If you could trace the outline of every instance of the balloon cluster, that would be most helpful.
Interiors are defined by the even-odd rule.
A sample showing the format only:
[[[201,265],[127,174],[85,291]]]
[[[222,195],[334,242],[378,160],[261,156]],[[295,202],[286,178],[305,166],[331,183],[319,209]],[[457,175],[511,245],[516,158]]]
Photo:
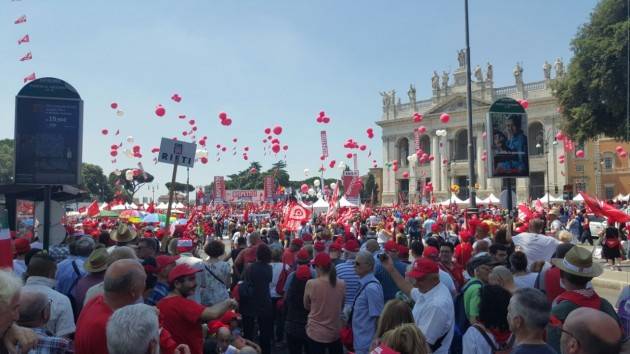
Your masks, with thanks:
[[[615,150],[616,150],[617,154],[620,158],[624,158],[625,159],[628,155],[627,151],[621,146],[617,146]]]
[[[316,122],[322,124],[326,124],[330,123],[330,119],[326,114],[324,111],[320,111],[318,117],[316,118]]]
[[[176,102],[178,103],[181,102],[182,98],[176,93],[172,95],[171,99]]]
[[[415,112],[413,115],[413,120],[415,123],[419,123],[422,122],[423,118],[423,115],[419,113]]]
[[[528,101],[529,100],[523,99],[518,99],[517,102],[524,108],[522,109],[527,109],[529,104]]]
[[[374,137],[374,132],[372,128],[369,128],[366,130],[367,136],[370,140],[371,139]]]
[[[225,112],[220,112],[218,116],[220,120],[221,125],[226,126],[230,126],[232,123],[232,119],[228,117],[227,113]]]

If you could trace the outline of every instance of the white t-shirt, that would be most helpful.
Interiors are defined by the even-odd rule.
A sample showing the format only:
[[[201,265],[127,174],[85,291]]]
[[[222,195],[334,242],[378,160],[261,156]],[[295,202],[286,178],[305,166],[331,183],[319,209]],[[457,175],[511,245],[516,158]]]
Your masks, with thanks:
[[[446,333],[441,345],[433,354],[448,354],[453,336],[454,324],[454,304],[448,290],[444,285],[440,283],[426,293],[421,293],[417,288],[413,288],[409,296],[416,302],[412,311],[414,319],[417,326],[426,338],[428,343],[433,344]]]
[[[520,289],[523,288],[534,288],[536,279],[538,275],[538,273],[526,273],[528,274],[514,276],[514,282],[516,287]]]
[[[472,326],[470,326],[465,333],[462,340],[463,350],[463,354],[485,354],[492,353],[492,349],[479,331],[479,330]],[[490,333],[486,332],[493,343],[496,347],[496,342],[494,336]]]
[[[512,238],[514,244],[517,250],[521,250],[527,256],[528,264],[531,266],[534,262],[541,261],[549,262],[552,256],[555,252],[559,241],[552,237],[526,232],[528,233],[520,233]]]
[[[453,280],[451,276],[446,272],[440,269],[439,270],[439,275],[440,283],[444,285],[447,288],[451,295],[451,297],[453,297],[457,294],[455,285]]]

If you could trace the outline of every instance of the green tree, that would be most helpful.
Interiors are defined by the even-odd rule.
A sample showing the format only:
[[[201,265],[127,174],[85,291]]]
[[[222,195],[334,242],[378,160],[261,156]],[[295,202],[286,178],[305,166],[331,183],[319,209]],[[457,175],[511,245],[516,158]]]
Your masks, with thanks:
[[[133,168],[131,169],[123,169],[119,174],[112,172],[109,176],[109,182],[116,187],[116,196],[128,202],[132,202],[135,194],[144,184],[152,182],[154,179],[153,175],[149,174],[148,172]],[[132,171],[131,179],[126,179],[127,171]]]
[[[361,192],[361,200],[371,202],[373,205],[377,203],[378,190],[378,186],[376,183],[374,175],[370,173],[367,177],[365,184]]]
[[[195,190],[195,187],[189,184],[175,182],[174,189],[175,191],[180,192],[186,193],[187,192],[191,192]],[[166,185],[167,190],[170,190],[171,182],[168,182],[164,185]]]
[[[13,139],[2,139],[0,142],[0,184],[8,184],[13,181],[14,157],[14,143]]]
[[[628,4],[626,0],[602,0],[595,8],[588,23],[582,26],[571,43],[571,48],[574,53],[565,76],[560,78],[553,84],[554,94],[559,100],[562,114],[566,120],[564,129],[575,141],[585,141],[601,134],[630,141],[628,134],[627,109],[628,69],[628,32],[630,28],[630,22],[627,18]]]
[[[91,200],[97,199],[100,201],[108,201],[112,199],[114,195],[112,185],[110,184],[101,167],[97,165],[87,163],[83,163],[81,167],[82,181],[81,188],[89,192]]]

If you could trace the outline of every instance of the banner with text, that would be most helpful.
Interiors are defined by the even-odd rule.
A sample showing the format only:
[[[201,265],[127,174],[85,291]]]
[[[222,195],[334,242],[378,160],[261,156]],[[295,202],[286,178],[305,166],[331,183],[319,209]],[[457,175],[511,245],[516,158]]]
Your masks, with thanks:
[[[274,177],[272,176],[265,176],[264,181],[264,200],[268,202],[273,201],[274,195],[275,186]]]
[[[214,187],[213,200],[216,202],[224,202],[225,200],[226,191],[225,186],[225,181],[223,176],[215,176],[214,179]]]
[[[362,184],[358,170],[352,170],[348,171],[344,171],[342,176],[342,180],[344,188],[344,195],[347,200],[352,203],[356,205],[360,205],[360,193],[362,186]]]
[[[321,139],[322,154],[324,157],[328,157],[329,155],[327,137],[327,135],[326,131],[321,131],[320,135]]]
[[[229,203],[261,203],[264,199],[265,195],[264,194],[264,190],[227,190],[225,193],[225,201]]]

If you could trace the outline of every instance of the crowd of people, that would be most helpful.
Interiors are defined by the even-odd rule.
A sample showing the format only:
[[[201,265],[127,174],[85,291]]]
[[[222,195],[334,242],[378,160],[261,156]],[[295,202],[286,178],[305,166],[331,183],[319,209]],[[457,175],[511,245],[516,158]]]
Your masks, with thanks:
[[[412,206],[358,210],[343,221],[321,215],[303,221],[297,229],[288,230],[280,212],[270,212],[267,217],[251,220],[237,209],[192,210],[188,223],[162,230],[158,225],[133,225],[123,220],[83,219],[80,225],[68,223],[66,240],[43,251],[36,237],[19,235],[13,241],[15,257],[12,270],[0,270],[0,352],[104,354],[167,353],[272,353],[307,354],[324,353],[481,354],[500,353],[528,354],[619,353],[630,335],[630,288],[626,287],[614,305],[595,292],[591,282],[605,271],[589,250],[579,245],[600,236],[603,257],[613,261],[623,256],[622,241],[627,239],[628,225],[608,225],[600,235],[583,235],[589,219],[585,211],[561,206],[538,212],[532,211],[512,222],[499,207],[469,215],[462,209],[439,206]]]

